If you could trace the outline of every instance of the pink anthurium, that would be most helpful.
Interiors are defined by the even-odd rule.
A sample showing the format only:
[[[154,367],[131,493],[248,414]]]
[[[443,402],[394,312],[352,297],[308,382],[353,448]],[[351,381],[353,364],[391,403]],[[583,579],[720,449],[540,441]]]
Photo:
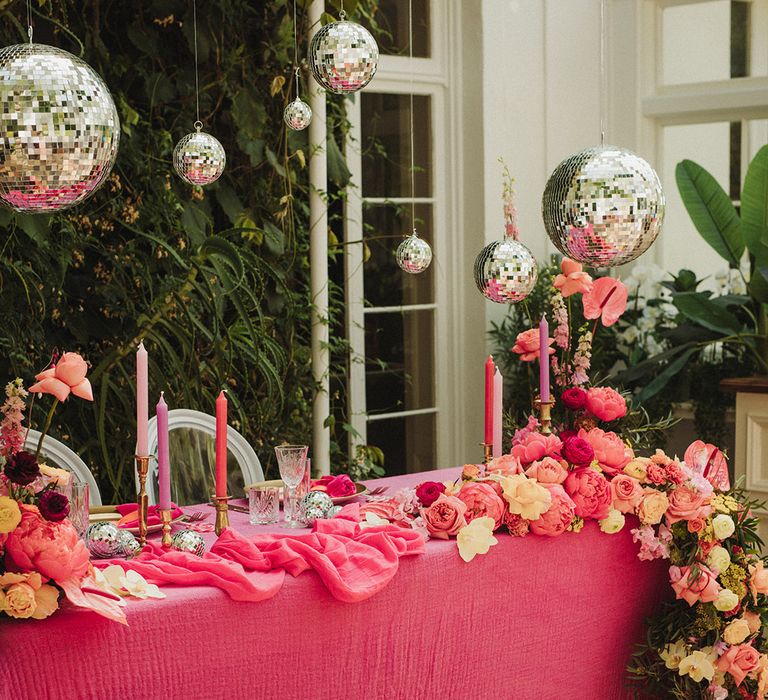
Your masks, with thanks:
[[[626,309],[628,296],[627,287],[619,280],[609,277],[602,277],[593,282],[591,290],[583,295],[584,318],[589,319],[596,319],[601,318],[603,325],[607,327],[616,323]]]

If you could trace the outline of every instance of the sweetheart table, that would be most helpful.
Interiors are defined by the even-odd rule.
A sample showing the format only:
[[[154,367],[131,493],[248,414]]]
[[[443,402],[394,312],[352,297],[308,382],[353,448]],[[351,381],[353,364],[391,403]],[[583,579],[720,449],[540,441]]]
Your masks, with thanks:
[[[429,540],[424,554],[402,558],[394,579],[378,594],[360,603],[344,603],[332,598],[314,570],[286,580],[278,595],[257,603],[234,601],[218,588],[165,586],[166,599],[127,602],[128,628],[89,613],[66,609],[43,621],[4,621],[0,627],[0,699],[95,700],[146,698],[169,700],[271,698],[310,700],[432,698],[543,700],[567,697],[577,700],[629,698],[624,685],[625,667],[635,642],[643,638],[643,622],[669,590],[665,561],[640,562],[628,527],[616,535],[605,535],[590,521],[579,535],[514,538],[502,532],[488,554],[466,563],[459,557],[455,541]],[[388,492],[429,479],[457,478],[458,469],[386,478],[368,484],[388,488]],[[278,526],[250,526],[246,515],[230,512],[231,526],[245,535],[269,532]]]

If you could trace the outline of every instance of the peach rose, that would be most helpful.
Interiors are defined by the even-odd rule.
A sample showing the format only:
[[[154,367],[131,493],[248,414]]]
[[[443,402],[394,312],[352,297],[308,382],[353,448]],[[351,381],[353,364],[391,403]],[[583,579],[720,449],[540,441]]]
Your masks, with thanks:
[[[71,393],[78,397],[88,400],[93,401],[92,389],[89,381],[86,377],[88,365],[78,353],[67,352],[63,354],[56,365],[36,375],[37,383],[29,387],[29,393],[46,393],[54,395],[60,401],[65,401]]]
[[[539,518],[530,522],[530,530],[535,534],[545,536],[557,536],[566,531],[571,524],[575,516],[575,504],[565,491],[561,485],[554,483],[543,484],[551,496],[551,506]]]
[[[547,456],[553,456],[558,453],[562,445],[561,439],[554,435],[546,435],[536,432],[531,432],[523,437],[519,443],[513,446],[512,451],[512,456],[516,458],[524,465],[528,465]]]
[[[609,387],[592,387],[587,391],[587,395],[585,407],[588,412],[600,420],[605,422],[609,422],[625,416],[627,412],[627,408],[626,401],[623,396],[613,389]]]
[[[38,572],[34,572],[23,574],[9,572],[0,576],[0,592],[4,591],[0,605],[0,609],[12,617],[42,619],[52,614],[58,607],[58,591],[55,587],[42,583],[42,578]]]
[[[669,570],[671,585],[676,594],[676,598],[685,600],[691,607],[697,602],[715,602],[722,587],[717,583],[715,574],[705,566],[700,564],[698,577],[693,583],[689,583],[690,566],[683,567],[671,566]]]
[[[732,645],[723,655],[718,658],[716,666],[719,671],[731,674],[738,687],[743,682],[746,676],[757,668],[760,658],[760,654],[755,648],[748,644]]]
[[[687,521],[687,528],[688,532],[693,533],[698,533],[703,531],[706,527],[706,523],[705,518],[697,517]]]
[[[734,645],[742,643],[750,634],[750,627],[748,622],[743,617],[730,622],[724,630],[723,629],[722,637],[725,642],[730,645]]]
[[[643,490],[639,481],[625,474],[617,474],[610,483],[613,499],[614,508],[623,513],[633,513],[643,499]]]
[[[563,297],[568,297],[574,294],[583,294],[590,291],[593,283],[591,276],[583,270],[583,264],[564,257],[561,263],[561,268],[562,274],[558,274],[553,281],[553,287],[559,289]]]
[[[504,502],[490,484],[479,482],[472,482],[464,485],[457,497],[466,505],[465,519],[468,524],[478,517],[491,517],[494,522],[494,530],[501,526],[506,507]]]
[[[749,611],[745,611],[742,617],[748,625],[750,634],[754,634],[760,630],[761,624],[761,618],[759,614]]]
[[[442,493],[437,500],[428,508],[422,509],[421,513],[428,531],[433,538],[447,539],[451,536],[455,536],[467,523],[465,517],[467,507],[465,503],[455,496],[448,496]]]
[[[768,571],[764,567],[763,560],[749,566],[750,577],[748,582],[750,591],[756,604],[758,594],[768,595]]]
[[[708,505],[710,497],[704,495],[690,487],[686,486],[680,486],[668,492],[669,506],[666,513],[667,524],[670,525],[682,520],[692,520],[699,517],[704,518],[711,514],[712,508]]]
[[[512,454],[509,454],[494,458],[486,466],[486,474],[496,473],[508,475],[522,473],[523,470],[519,458],[512,455]]]
[[[36,506],[22,505],[22,518],[17,528],[9,534],[6,543],[6,568],[10,571],[26,572],[35,571],[59,583],[71,578],[81,579],[86,573],[90,565],[89,554],[83,542],[79,539],[76,531],[69,521],[53,522],[45,520],[40,514]]]
[[[517,336],[515,344],[512,348],[512,351],[520,355],[521,361],[531,362],[539,359],[540,353],[540,347],[539,328],[525,330]],[[549,355],[555,354],[554,348],[548,347],[547,350]],[[554,338],[548,338],[548,345],[554,344]]]
[[[536,479],[539,483],[546,484],[562,484],[568,476],[568,472],[561,462],[551,457],[545,457],[540,460],[532,463],[525,472],[526,476]]]
[[[667,495],[663,492],[653,489],[644,489],[643,494],[643,498],[637,510],[637,514],[641,522],[646,525],[652,525],[660,523],[668,507],[669,503]]]
[[[601,520],[608,516],[611,509],[613,497],[609,483],[601,473],[589,467],[582,467],[571,472],[564,483],[564,488],[575,504],[575,514],[582,518],[592,518],[596,520]]]
[[[622,470],[634,457],[632,450],[625,445],[616,433],[597,428],[587,431],[581,428],[577,436],[588,441],[595,451],[595,458],[604,472],[611,476]]]

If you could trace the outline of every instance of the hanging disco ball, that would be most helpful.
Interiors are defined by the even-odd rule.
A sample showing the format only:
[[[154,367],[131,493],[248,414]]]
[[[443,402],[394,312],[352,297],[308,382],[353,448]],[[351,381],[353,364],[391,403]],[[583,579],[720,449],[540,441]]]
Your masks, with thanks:
[[[572,259],[594,267],[611,267],[627,263],[644,253],[653,243],[661,230],[665,206],[665,199],[658,175],[645,160],[625,149],[609,146],[602,146],[587,149],[568,158],[558,165],[547,182],[542,198],[542,211],[545,227],[550,238],[560,252]]]
[[[8,46],[0,50],[0,137],[3,141],[0,156],[0,201],[20,212],[41,213],[61,211],[80,203],[96,191],[110,173],[117,155],[120,133],[119,117],[113,99],[102,78],[81,59],[61,49],[47,45],[30,43]]]
[[[191,184],[203,186],[215,182],[223,173],[226,163],[226,154],[222,144],[213,136],[198,129],[196,132],[190,133],[185,136],[177,143],[173,153],[173,165],[177,173],[182,179]]]
[[[475,281],[480,292],[487,298],[497,303],[516,303],[525,299],[535,286],[538,275],[537,261],[527,247],[512,237],[490,243],[482,249],[475,260],[474,269]]]
[[[426,270],[430,265],[432,258],[432,250],[428,243],[422,239],[414,232],[402,241],[399,245],[396,252],[396,260],[399,267],[406,272],[412,274],[417,274]]]
[[[310,125],[312,117],[312,111],[309,105],[298,97],[287,105],[284,111],[284,120],[288,127],[296,131],[300,131],[306,128]]]
[[[325,25],[316,32],[310,43],[308,60],[312,72],[317,82],[326,89],[337,94],[353,93],[365,87],[375,75],[377,69],[379,54],[378,46],[369,31],[359,24],[343,20]]]

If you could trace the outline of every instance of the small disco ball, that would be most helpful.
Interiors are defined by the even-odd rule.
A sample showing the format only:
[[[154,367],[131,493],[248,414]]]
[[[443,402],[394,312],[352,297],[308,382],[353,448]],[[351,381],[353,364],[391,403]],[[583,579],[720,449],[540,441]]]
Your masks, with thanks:
[[[308,61],[315,79],[321,86],[336,94],[354,93],[366,86],[374,76],[378,67],[379,50],[375,40],[368,30],[356,23],[347,21],[340,21],[326,24],[315,33],[310,43]]]
[[[312,526],[316,520],[326,519],[328,516],[328,510],[317,506],[311,506],[302,510],[302,515],[301,520],[308,526]]]
[[[85,535],[85,544],[91,555],[97,558],[111,558],[123,556],[124,549],[120,539],[120,531],[114,523],[110,522],[97,522],[88,526]]]
[[[417,274],[426,270],[430,265],[432,258],[432,252],[431,248],[427,242],[419,237],[415,232],[403,240],[399,245],[396,252],[396,260],[399,267],[406,272],[413,274]]]
[[[491,242],[482,249],[475,260],[474,269],[475,281],[480,292],[489,299],[497,303],[516,303],[525,299],[535,286],[538,275],[537,261],[527,247],[520,242],[511,238]]]
[[[191,553],[197,556],[202,557],[205,552],[205,543],[204,539],[200,533],[190,530],[182,530],[173,534],[171,541],[171,549],[178,551]]]
[[[305,494],[301,500],[300,507],[301,511],[305,512],[311,509],[320,509],[323,513],[322,517],[325,517],[325,513],[334,505],[331,497],[325,491],[310,491],[309,493]]]
[[[342,510],[342,506],[340,505],[335,505],[327,511],[326,517],[329,518],[333,518]]]
[[[61,211],[80,203],[96,191],[111,171],[117,155],[120,133],[119,116],[110,92],[101,77],[81,59],[59,48],[33,43],[8,46],[0,51],[0,201],[19,212],[40,213]]]
[[[284,111],[284,120],[288,127],[296,131],[300,131],[306,128],[310,125],[312,117],[312,111],[309,105],[298,97],[295,100],[287,105]]]
[[[220,177],[224,170],[226,163],[226,154],[222,145],[213,135],[200,131],[199,122],[196,126],[197,131],[186,135],[175,146],[173,154],[173,162],[174,168],[179,176],[188,183],[201,186],[213,183]]]
[[[661,229],[665,207],[665,199],[658,175],[647,162],[630,151],[612,146],[600,146],[587,149],[568,158],[558,165],[547,182],[542,198],[542,211],[545,227],[550,238],[560,252],[572,259],[593,267],[613,267],[632,261],[646,251],[656,239]]]
[[[127,530],[122,529],[118,529],[118,542],[123,556],[132,557],[140,551],[141,546],[135,536]]]

